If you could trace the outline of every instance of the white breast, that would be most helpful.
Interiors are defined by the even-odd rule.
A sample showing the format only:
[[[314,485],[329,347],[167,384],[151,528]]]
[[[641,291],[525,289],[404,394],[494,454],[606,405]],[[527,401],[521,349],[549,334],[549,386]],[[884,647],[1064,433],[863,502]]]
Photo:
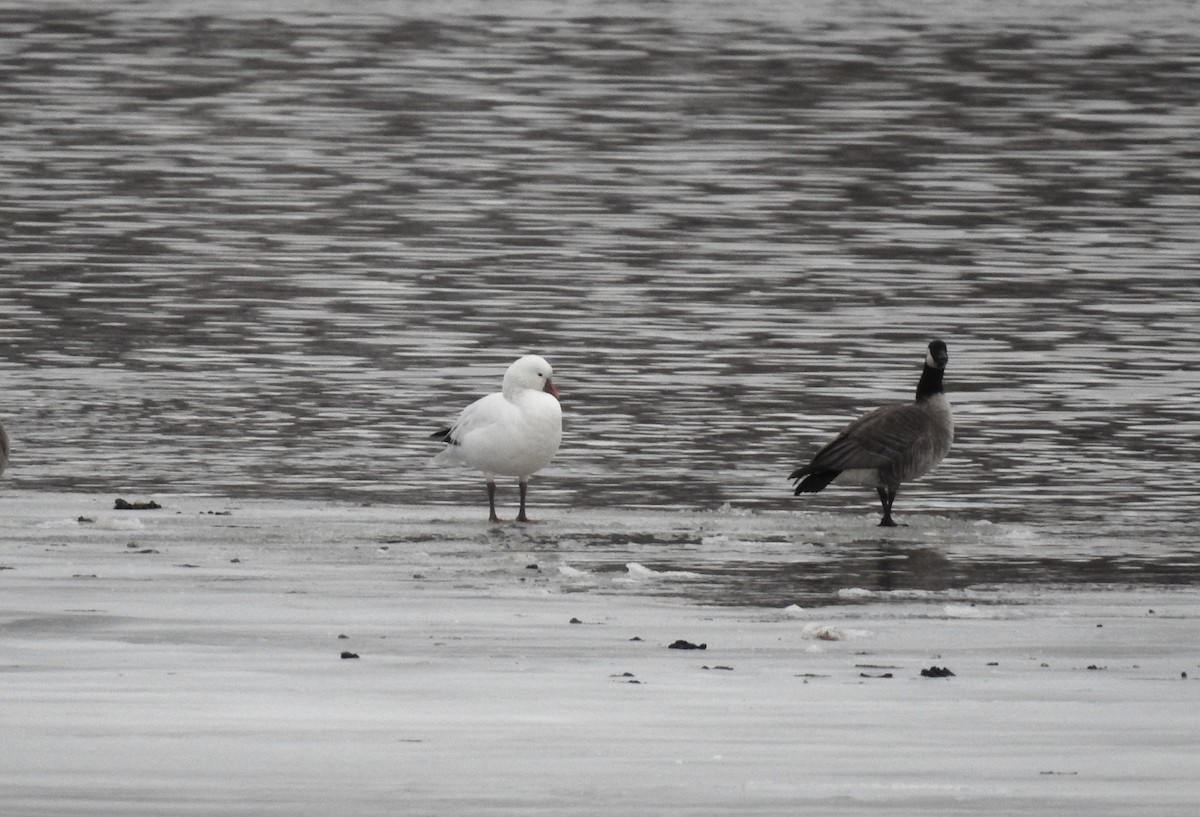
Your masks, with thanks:
[[[434,460],[439,463],[462,463],[488,474],[527,478],[548,465],[558,450],[561,439],[561,407],[557,399],[548,393],[525,389],[518,392],[511,401],[500,393],[491,394],[476,401],[465,409],[451,429],[451,443]]]

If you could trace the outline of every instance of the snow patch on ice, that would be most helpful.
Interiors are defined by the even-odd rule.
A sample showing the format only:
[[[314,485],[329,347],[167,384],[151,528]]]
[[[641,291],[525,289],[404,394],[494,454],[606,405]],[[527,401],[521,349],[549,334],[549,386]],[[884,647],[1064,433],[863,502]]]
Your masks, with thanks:
[[[963,599],[972,597],[972,592],[968,590],[951,589],[935,591],[918,589],[904,589],[877,591],[857,587],[853,588],[843,588],[836,591],[837,598],[844,600],[864,600],[873,599],[888,602],[901,600],[932,601],[940,599]]]
[[[82,522],[78,519],[51,519],[36,524],[35,527],[41,529],[77,529],[86,525],[90,526],[90,522],[86,523]]]
[[[112,530],[139,530],[144,529],[144,525],[140,519],[136,517],[116,517],[102,516],[95,519],[94,526],[99,529]]]
[[[839,641],[851,639],[868,638],[872,636],[871,632],[866,630],[836,627],[828,624],[813,622],[804,626],[801,635],[803,639],[824,641]]]
[[[842,588],[837,591],[837,597],[844,599],[853,599],[870,598],[875,596],[876,592],[863,588],[856,588]]]
[[[990,618],[995,617],[993,613],[983,608],[968,604],[956,604],[950,603],[943,606],[943,612],[947,617],[963,619],[972,618]]]
[[[1039,533],[1035,528],[1027,526],[1003,526],[1000,531],[1000,540],[1012,543],[1028,543],[1039,539]]]
[[[107,516],[99,515],[94,517],[62,518],[49,519],[38,523],[33,527],[41,529],[58,530],[72,529],[77,530],[140,530],[145,528],[143,522],[137,516]]]
[[[565,578],[572,580],[593,580],[593,574],[588,571],[572,567],[568,565],[559,565],[558,570],[559,574]]]
[[[626,563],[627,575],[624,581],[647,581],[667,579],[687,579],[702,578],[701,574],[688,571],[654,570],[636,562]]]

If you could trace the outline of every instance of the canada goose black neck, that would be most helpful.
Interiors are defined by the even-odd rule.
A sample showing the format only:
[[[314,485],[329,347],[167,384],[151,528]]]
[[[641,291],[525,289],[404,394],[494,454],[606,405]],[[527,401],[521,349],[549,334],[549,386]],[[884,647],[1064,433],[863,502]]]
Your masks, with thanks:
[[[916,393],[917,402],[923,401],[933,396],[944,392],[943,383],[944,370],[939,368],[926,366],[919,381]]]
[[[916,390],[916,402],[921,402],[939,394],[943,394],[943,379],[945,366],[948,361],[948,355],[946,343],[936,340],[930,343],[923,371]]]

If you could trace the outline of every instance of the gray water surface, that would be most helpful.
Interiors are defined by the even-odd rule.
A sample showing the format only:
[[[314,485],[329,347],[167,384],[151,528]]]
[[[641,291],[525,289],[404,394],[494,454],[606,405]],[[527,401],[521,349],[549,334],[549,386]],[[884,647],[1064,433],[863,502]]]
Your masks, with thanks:
[[[1196,554],[1195,497],[1200,470],[1200,285],[1200,17],[1191,3],[957,6],[952,13],[923,3],[515,3],[227,4],[107,2],[80,5],[0,3],[0,410],[15,446],[2,487],[146,494],[164,492],[388,503],[485,503],[477,475],[431,468],[432,432],[476,396],[497,389],[505,366],[530,350],[553,362],[567,420],[562,452],[531,490],[540,516],[560,507],[784,510],[874,516],[873,492],[845,487],[797,500],[785,476],[856,415],[881,403],[911,399],[927,341],[940,336],[951,348],[947,382],[959,429],[954,451],[934,474],[901,490],[898,517],[1037,525],[1072,558],[1093,538],[1128,540],[1130,549]],[[1200,581],[1192,555],[1180,569]]]

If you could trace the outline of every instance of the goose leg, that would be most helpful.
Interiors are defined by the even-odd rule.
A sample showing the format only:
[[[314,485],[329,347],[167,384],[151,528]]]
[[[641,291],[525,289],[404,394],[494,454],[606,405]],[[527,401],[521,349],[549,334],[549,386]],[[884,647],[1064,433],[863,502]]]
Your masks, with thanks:
[[[519,513],[515,521],[526,523],[532,522],[526,515],[526,498],[528,486],[528,480],[519,480],[520,504]]]
[[[885,527],[894,527],[898,524],[892,519],[892,506],[897,492],[896,489],[886,489],[880,485],[877,490],[883,509],[883,517],[879,525]]]
[[[497,515],[495,507],[495,482],[491,479],[487,479],[487,487],[489,502],[489,509],[490,511],[489,522],[494,523],[502,522]]]

